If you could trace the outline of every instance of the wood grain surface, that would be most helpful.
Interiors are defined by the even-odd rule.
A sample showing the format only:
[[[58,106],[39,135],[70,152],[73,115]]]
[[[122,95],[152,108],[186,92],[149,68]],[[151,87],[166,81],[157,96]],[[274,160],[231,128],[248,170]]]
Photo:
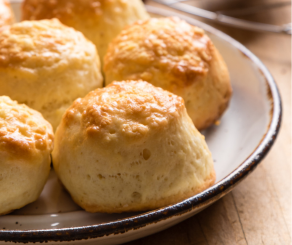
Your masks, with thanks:
[[[194,17],[221,30],[240,42],[260,58],[270,71],[276,81],[282,97],[283,109],[283,118],[280,133],[272,149],[256,170],[230,193],[200,213],[177,225],[159,233],[126,244],[129,245],[167,244],[176,245],[287,245],[291,244],[291,36],[280,34],[253,32],[225,26]],[[253,1],[247,0],[243,1],[235,0],[199,0],[186,2],[196,6],[213,11],[244,8],[250,6],[257,6],[268,3],[284,2],[281,0],[257,0]],[[291,6],[287,5],[276,9],[264,10],[258,13],[246,15],[239,17],[249,20],[279,25],[291,22]],[[146,4],[157,6],[159,5],[148,0]]]

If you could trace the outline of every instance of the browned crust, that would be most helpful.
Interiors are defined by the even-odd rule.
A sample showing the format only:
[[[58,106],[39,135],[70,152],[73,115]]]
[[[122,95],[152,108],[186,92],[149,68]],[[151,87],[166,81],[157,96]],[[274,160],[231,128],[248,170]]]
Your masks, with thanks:
[[[182,98],[159,88],[155,87],[149,83],[141,81],[125,81],[115,82],[102,89],[97,89],[91,92],[85,97],[74,102],[72,106],[68,109],[63,118],[63,123],[68,127],[75,123],[80,123],[87,135],[101,139],[112,131],[119,133],[125,138],[134,140],[142,137],[148,134],[149,128],[156,129],[166,127],[169,121],[178,116],[181,111],[185,108],[184,103]],[[117,117],[122,121],[128,121],[124,126],[114,122]],[[76,122],[75,116],[78,112],[83,114],[80,122]],[[160,116],[157,118],[153,110]]]
[[[44,119],[40,113],[22,104],[18,104],[16,101],[12,101],[8,96],[0,96],[0,111],[1,115],[0,126],[0,153],[2,157],[14,158],[29,159],[33,159],[40,151],[45,152],[52,152],[53,144],[54,137],[51,125]]]
[[[53,20],[31,21],[25,21],[18,23],[12,25],[0,32],[0,69],[13,69],[23,67],[33,69],[40,67],[44,67],[53,66],[59,63],[64,56],[63,52],[81,52],[78,50],[83,50],[77,45],[92,45],[84,37],[82,33],[75,31],[75,30],[64,25],[58,19],[51,19]]]
[[[186,22],[175,17],[157,19],[153,18],[145,21],[139,21],[124,29],[112,42],[109,46],[107,53],[104,59],[104,69],[105,73],[109,72],[115,66],[118,73],[127,75],[131,74],[139,76],[132,79],[143,79],[143,74],[147,73],[151,74],[157,69],[163,72],[171,79],[175,78],[172,82],[179,88],[184,88],[195,83],[208,73],[209,64],[212,60],[209,47],[211,42],[202,29],[188,24]],[[118,64],[125,64],[124,70],[118,70]],[[137,47],[132,47],[132,40],[137,43]],[[163,88],[170,90],[167,83]],[[115,51],[119,47],[117,54]],[[131,65],[135,67],[133,71]],[[129,77],[124,77],[124,79],[129,79]],[[124,44],[121,46],[118,44]]]
[[[75,1],[69,0],[24,0],[22,7],[22,20],[36,20],[45,19],[58,18],[62,23],[68,24],[76,19],[76,13],[78,13],[78,19],[82,19],[82,17],[95,16],[95,18],[99,18],[102,14],[104,8],[109,7],[113,4],[113,0],[102,0],[104,1],[96,0],[73,0]]]

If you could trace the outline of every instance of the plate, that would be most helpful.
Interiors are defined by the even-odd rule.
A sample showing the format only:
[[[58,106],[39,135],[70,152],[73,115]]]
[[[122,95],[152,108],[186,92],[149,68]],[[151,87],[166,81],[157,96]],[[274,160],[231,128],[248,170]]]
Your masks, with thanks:
[[[216,184],[207,190],[179,203],[148,212],[117,214],[93,214],[83,211],[73,202],[68,194],[62,187],[53,171],[39,199],[33,203],[8,215],[0,217],[0,243],[9,242],[46,242],[56,244],[78,244],[82,243],[91,244],[119,244],[143,237],[160,231],[178,223],[196,214],[228,193],[249,174],[253,171],[265,156],[272,146],[279,131],[281,120],[281,99],[275,82],[267,69],[258,58],[242,45],[227,35],[209,26],[189,17],[155,7],[147,6],[148,11],[154,15],[163,16],[178,16],[191,24],[196,25],[204,29],[220,52],[225,60],[229,69],[234,93],[228,109],[222,118],[219,126],[214,126],[202,132],[206,137],[207,143],[213,155],[217,177]],[[14,1],[12,4],[18,18],[21,1]]]

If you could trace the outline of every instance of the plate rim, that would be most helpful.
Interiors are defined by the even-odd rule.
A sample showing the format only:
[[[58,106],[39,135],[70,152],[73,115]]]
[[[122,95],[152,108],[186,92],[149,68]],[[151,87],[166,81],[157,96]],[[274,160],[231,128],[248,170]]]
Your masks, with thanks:
[[[171,11],[152,6],[146,5],[147,10],[151,13],[158,14],[165,16],[175,16],[184,20],[193,25],[196,25],[230,43],[255,64],[258,69],[262,74],[266,81],[268,93],[271,105],[270,119],[270,123],[265,133],[257,146],[245,160],[233,171],[213,186],[198,194],[175,204],[127,218],[115,221],[93,225],[75,227],[50,229],[28,230],[0,230],[0,241],[11,242],[32,242],[71,241],[87,239],[93,239],[111,235],[116,235],[139,229],[148,225],[162,221],[170,218],[188,213],[214,202],[228,193],[238,184],[253,171],[268,153],[275,141],[280,129],[282,118],[282,106],[281,97],[275,81],[271,74],[262,62],[249,50],[243,45],[231,37],[215,28],[190,17]]]

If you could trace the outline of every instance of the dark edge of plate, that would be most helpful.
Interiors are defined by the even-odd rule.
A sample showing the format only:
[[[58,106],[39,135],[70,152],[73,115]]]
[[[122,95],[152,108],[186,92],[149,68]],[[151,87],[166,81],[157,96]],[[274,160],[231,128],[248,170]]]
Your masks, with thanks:
[[[145,226],[178,216],[200,208],[216,201],[229,192],[257,167],[257,166],[266,155],[274,143],[279,132],[282,118],[282,111],[281,98],[276,84],[273,78],[267,69],[259,59],[251,52],[241,44],[232,38],[220,31],[214,28],[189,17],[166,10],[162,10],[156,7],[147,6],[147,10],[151,13],[167,16],[175,15],[185,20],[191,24],[196,25],[211,33],[216,35],[232,44],[245,56],[255,64],[266,80],[267,88],[270,95],[271,105],[272,111],[270,120],[270,124],[265,134],[259,144],[246,160],[235,170],[215,185],[196,195],[179,203],[155,210],[139,215],[117,221],[95,225],[69,228],[34,230],[0,230],[0,241],[28,243],[29,242],[69,241],[87,239],[91,239],[100,237],[125,233],[131,230],[136,230]]]

